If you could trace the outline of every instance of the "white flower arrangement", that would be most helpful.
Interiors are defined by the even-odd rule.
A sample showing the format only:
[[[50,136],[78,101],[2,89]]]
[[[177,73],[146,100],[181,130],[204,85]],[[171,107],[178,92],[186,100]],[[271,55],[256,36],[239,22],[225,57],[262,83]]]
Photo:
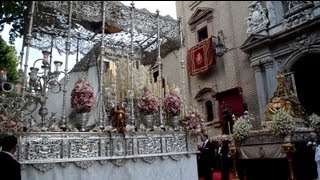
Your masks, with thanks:
[[[128,68],[128,59],[124,58],[121,59],[120,58],[116,65],[117,66],[116,71],[116,78],[117,88],[123,95],[127,97],[127,90],[130,88],[129,85],[131,82],[130,75],[132,66],[130,65]],[[149,67],[148,66],[140,65],[138,69],[133,67],[132,71],[134,82],[133,81],[134,92],[134,96],[136,97],[140,97],[147,83],[147,79],[149,70],[148,71]]]
[[[309,123],[310,123],[310,127],[315,128],[316,124],[320,122],[320,116],[318,116],[318,115],[314,113],[308,117]]]
[[[281,109],[276,112],[276,113],[273,117],[268,127],[267,127],[271,132],[272,133],[276,135],[289,135],[293,133],[296,129],[296,122],[295,122],[293,117],[288,114],[288,113]]]
[[[244,115],[240,117],[235,121],[233,128],[233,132],[232,137],[234,141],[241,141],[245,139],[249,134],[252,128],[251,120],[252,121],[254,119],[253,116],[249,115]]]

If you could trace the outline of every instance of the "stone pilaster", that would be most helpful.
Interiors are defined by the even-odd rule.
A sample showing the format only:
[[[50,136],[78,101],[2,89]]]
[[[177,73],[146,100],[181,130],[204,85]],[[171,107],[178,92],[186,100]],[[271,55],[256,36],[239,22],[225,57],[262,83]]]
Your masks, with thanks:
[[[257,88],[258,102],[259,108],[259,112],[261,120],[262,122],[265,118],[265,107],[267,103],[266,89],[265,86],[262,69],[261,68],[261,64],[259,63],[252,63],[251,65],[253,68],[255,72],[255,76]]]
[[[264,63],[263,65],[265,69],[266,73],[266,77],[267,91],[268,99],[271,99],[273,96],[274,92],[276,88],[276,80],[275,78],[276,74],[274,69],[274,65],[273,58],[271,57],[269,57],[265,59],[263,63]]]

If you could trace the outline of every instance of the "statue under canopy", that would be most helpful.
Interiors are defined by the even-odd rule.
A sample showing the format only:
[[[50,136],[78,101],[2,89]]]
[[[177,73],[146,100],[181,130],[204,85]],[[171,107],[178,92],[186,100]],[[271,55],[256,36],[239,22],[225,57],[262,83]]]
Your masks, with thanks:
[[[290,115],[295,118],[306,119],[306,114],[304,109],[301,105],[298,99],[286,83],[285,75],[281,73],[280,74],[276,76],[277,82],[278,84],[273,96],[269,101],[267,105],[267,108],[265,113],[267,121],[268,121],[272,120],[273,115],[275,115],[277,111],[278,110],[282,109]]]

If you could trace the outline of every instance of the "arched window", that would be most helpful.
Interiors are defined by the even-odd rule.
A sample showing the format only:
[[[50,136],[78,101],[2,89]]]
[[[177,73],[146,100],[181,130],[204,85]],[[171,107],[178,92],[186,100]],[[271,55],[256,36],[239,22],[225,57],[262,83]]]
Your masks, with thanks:
[[[211,100],[207,100],[205,103],[206,110],[207,116],[207,122],[213,121],[213,104]]]

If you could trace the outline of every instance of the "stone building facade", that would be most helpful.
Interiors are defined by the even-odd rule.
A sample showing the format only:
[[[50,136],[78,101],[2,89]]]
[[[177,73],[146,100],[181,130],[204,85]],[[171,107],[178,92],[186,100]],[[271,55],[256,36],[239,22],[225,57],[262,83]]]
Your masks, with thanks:
[[[219,35],[220,39],[226,48],[225,52],[222,57],[215,56],[215,65],[206,72],[193,76],[189,76],[186,72],[188,99],[190,104],[194,104],[205,114],[205,119],[210,121],[210,116],[208,113],[213,112],[213,121],[218,132],[223,123],[223,119],[221,115],[222,111],[221,107],[223,102],[220,98],[227,98],[227,96],[238,95],[242,97],[242,111],[247,110],[257,118],[253,123],[255,128],[259,128],[259,110],[255,77],[254,70],[251,68],[249,56],[240,49],[240,47],[247,37],[246,30],[247,28],[245,20],[249,13],[248,5],[252,2],[244,1],[240,2],[232,1],[176,1],[177,17],[181,17],[184,39],[184,57],[186,61],[187,51],[199,43],[201,34],[201,30],[206,28],[208,37],[213,36],[213,42],[216,43]],[[227,104],[233,108],[233,104]],[[212,108],[211,112],[208,108]],[[209,105],[212,101],[212,106]]]
[[[216,56],[216,62],[213,68],[204,73],[190,76],[186,72],[188,99],[189,104],[195,104],[208,116],[208,111],[206,105],[206,101],[212,101],[213,122],[222,122],[221,115],[221,102],[218,98],[224,94],[228,96],[227,92],[235,88],[240,88],[244,106],[243,110],[247,110],[255,116],[256,120],[253,124],[255,128],[259,129],[262,122],[266,120],[265,113],[267,104],[274,94],[277,84],[276,77],[278,73],[284,73],[288,84],[309,116],[313,113],[320,113],[317,103],[320,99],[319,91],[316,87],[318,74],[320,46],[319,22],[320,14],[320,1],[200,1],[176,1],[177,17],[181,17],[184,39],[184,47],[180,53],[176,50],[177,58],[186,60],[187,51],[199,43],[202,29],[206,28],[208,37],[214,35],[213,42],[217,42],[218,34],[223,32],[224,37],[219,36],[226,48],[224,55],[220,57]],[[182,59],[179,54],[183,54]]]

